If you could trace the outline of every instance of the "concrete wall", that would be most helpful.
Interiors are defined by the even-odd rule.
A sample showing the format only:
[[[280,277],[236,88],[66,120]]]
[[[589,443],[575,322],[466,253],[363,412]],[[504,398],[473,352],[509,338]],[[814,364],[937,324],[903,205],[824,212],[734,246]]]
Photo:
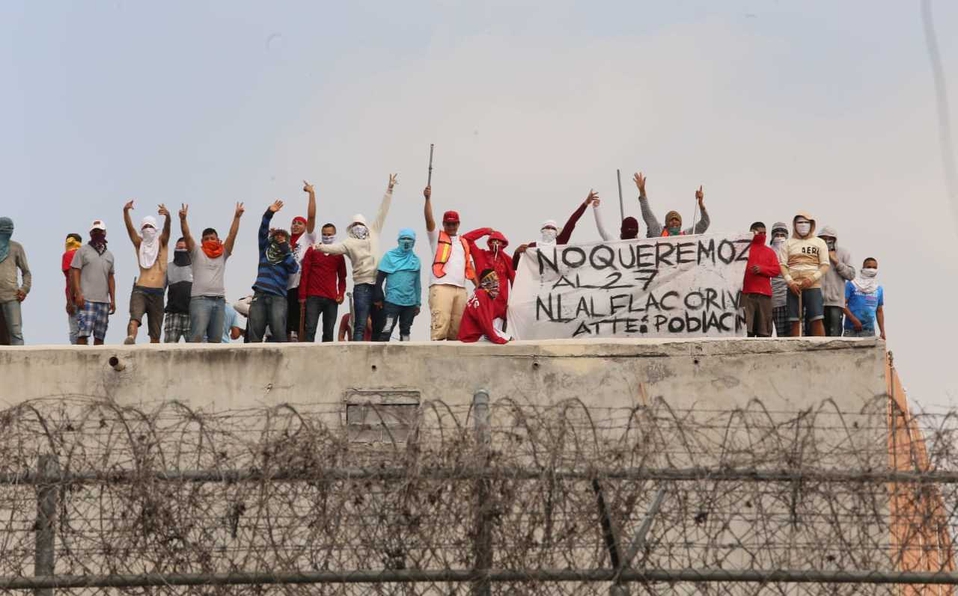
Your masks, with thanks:
[[[632,406],[660,396],[683,409],[697,403],[709,408],[728,408],[758,398],[782,411],[818,405],[825,398],[835,399],[843,410],[857,411],[864,403],[885,392],[884,343],[876,340],[809,339],[781,340],[737,339],[668,341],[652,340],[518,342],[505,346],[447,343],[235,345],[145,345],[133,346],[0,348],[0,403],[8,405],[35,398],[78,396],[111,398],[126,404],[176,399],[194,406],[223,410],[284,403],[342,402],[351,389],[379,389],[419,391],[422,400],[439,399],[451,404],[469,404],[476,389],[487,388],[493,401],[506,397],[541,404],[577,397],[590,405],[611,407]],[[123,370],[115,371],[108,361],[115,356]]]

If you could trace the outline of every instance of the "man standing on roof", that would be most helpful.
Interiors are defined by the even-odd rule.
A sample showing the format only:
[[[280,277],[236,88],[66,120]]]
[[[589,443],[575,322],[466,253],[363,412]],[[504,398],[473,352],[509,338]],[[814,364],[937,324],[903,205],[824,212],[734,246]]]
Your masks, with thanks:
[[[273,342],[282,343],[286,341],[287,317],[288,312],[287,289],[290,276],[297,272],[299,267],[291,250],[288,231],[280,229],[270,230],[270,224],[273,217],[284,205],[283,201],[277,199],[264,213],[258,233],[259,258],[257,279],[253,287],[254,293],[249,312],[248,323],[249,344],[263,342],[267,324],[271,330]],[[297,311],[299,302],[297,296]]]
[[[318,241],[314,233],[316,222],[316,200],[314,186],[304,180],[303,191],[308,193],[307,217],[297,216],[292,219],[290,230],[291,234],[289,241],[298,270],[289,277],[287,295],[287,337],[289,341],[293,341],[294,334],[298,335],[300,326],[301,310],[300,291],[299,291],[303,261],[307,250]],[[305,339],[297,337],[297,342]]]
[[[496,317],[505,320],[510,286],[514,282],[515,272],[512,266],[512,259],[506,254],[505,250],[508,245],[508,241],[502,233],[487,227],[474,230],[463,235],[464,239],[469,243],[470,251],[473,256],[476,270],[494,269],[500,281],[499,295],[496,299]],[[488,236],[487,249],[481,249],[475,241],[484,236]]]
[[[507,337],[496,329],[493,323],[495,316],[495,302],[499,292],[499,279],[494,269],[484,269],[480,277],[480,285],[469,300],[465,309],[457,338],[463,343],[473,343],[479,341],[486,341],[496,344],[505,344],[509,341]]]
[[[639,191],[639,199],[642,215],[647,227],[647,238],[682,235],[701,234],[706,232],[710,224],[710,217],[704,205],[704,192],[702,186],[695,192],[695,196],[701,216],[693,228],[682,229],[682,215],[677,211],[669,211],[666,215],[664,228],[651,209],[646,192],[646,177],[639,171],[633,179]]]
[[[755,222],[750,227],[753,237],[749,252],[741,297],[741,305],[745,312],[747,332],[748,337],[771,337],[772,329],[772,288],[770,280],[781,274],[777,253],[766,245],[766,228],[764,222]]]
[[[237,203],[229,233],[225,242],[220,241],[217,231],[212,228],[204,229],[201,236],[201,244],[196,243],[192,235],[187,221],[189,205],[183,204],[179,213],[182,234],[187,248],[190,252],[193,280],[191,288],[190,313],[190,343],[201,343],[206,336],[211,343],[220,343],[223,334],[225,315],[225,269],[226,263],[232,252],[238,232],[241,218],[245,210],[243,203]]]
[[[810,322],[811,336],[825,336],[823,295],[821,287],[821,280],[829,268],[828,248],[823,240],[815,236],[816,221],[806,213],[800,213],[793,218],[793,236],[788,240],[779,256],[782,274],[790,290],[787,297],[787,304],[791,326],[791,336],[800,337],[803,313],[805,321]],[[800,305],[805,312],[800,312]]]
[[[26,298],[31,289],[32,277],[26,258],[24,249],[20,243],[11,240],[14,229],[13,220],[7,217],[0,217],[0,309],[3,313],[9,338],[10,345],[24,345],[22,329],[21,304]]]
[[[454,340],[458,337],[459,327],[468,296],[466,288],[466,279],[476,283],[476,277],[470,248],[468,242],[458,235],[460,220],[458,212],[450,210],[444,213],[442,221],[442,231],[438,230],[434,219],[431,198],[431,186],[427,186],[423,191],[424,201],[424,218],[431,252],[433,256],[428,301],[431,316],[430,339],[434,341]]]
[[[61,258],[61,269],[65,277],[66,307],[66,311],[68,315],[69,333],[69,340],[71,345],[76,345],[78,337],[78,326],[76,306],[73,299],[72,277],[70,271],[72,260],[75,253],[82,245],[82,236],[76,233],[71,233],[66,236],[65,243],[65,251]]]
[[[397,239],[398,246],[387,252],[380,261],[376,287],[376,301],[382,305],[384,324],[379,336],[374,338],[376,341],[389,342],[397,322],[400,328],[400,341],[410,341],[412,323],[421,310],[421,263],[414,251],[416,235],[411,228],[402,228]]]
[[[310,247],[302,263],[302,277],[300,285],[300,302],[305,304],[305,323],[304,327],[305,341],[310,343],[314,342],[320,319],[322,316],[322,342],[333,342],[338,309],[345,299],[347,272],[344,255],[329,255]],[[321,240],[323,244],[335,244],[336,226],[331,223],[326,223],[321,230]]]
[[[822,279],[822,286],[824,302],[824,323],[827,336],[838,337],[842,335],[843,329],[843,316],[845,304],[845,292],[846,282],[854,280],[856,276],[856,270],[851,264],[851,254],[843,247],[837,246],[837,232],[831,226],[826,226],[817,234],[826,244],[831,267]]]
[[[94,220],[91,225],[89,242],[76,251],[71,266],[72,287],[74,292],[74,300],[78,313],[78,345],[87,345],[91,334],[94,339],[94,345],[103,345],[108,328],[108,317],[116,312],[115,287],[115,258],[107,248],[106,229],[103,220]]]
[[[787,297],[789,289],[779,269],[778,275],[771,278],[772,294],[773,320],[777,337],[786,337],[790,335],[790,326],[788,320]],[[776,222],[772,229],[771,248],[775,251],[776,257],[780,259],[780,255],[789,236],[788,225],[782,222]]]
[[[164,320],[164,343],[178,343],[180,339],[189,340],[190,326],[190,306],[193,277],[191,258],[184,238],[180,237],[175,243],[173,260],[168,265],[166,275],[167,296]]]
[[[352,331],[352,341],[364,341],[368,319],[372,311],[374,294],[379,261],[379,240],[390,206],[394,188],[397,183],[397,175],[390,174],[387,189],[382,199],[376,218],[371,226],[367,225],[365,217],[360,214],[355,215],[347,228],[347,237],[343,242],[330,244],[318,244],[313,247],[323,253],[334,255],[346,255],[350,260],[352,266],[353,282],[354,325]]]
[[[593,203],[593,212],[598,232],[603,241],[624,240],[634,239],[638,237],[639,227],[638,221],[633,217],[629,216],[624,218],[621,223],[619,236],[615,237],[606,229],[599,210],[600,200],[596,193]]]
[[[163,204],[158,206],[158,214],[165,218],[162,234],[157,230],[156,219],[151,216],[144,217],[141,222],[139,234],[134,227],[130,214],[134,207],[134,201],[130,200],[123,208],[123,215],[126,228],[137,255],[139,274],[130,296],[130,319],[124,344],[130,345],[135,344],[138,330],[145,315],[148,320],[148,333],[151,343],[159,343],[163,327],[165,286],[166,280],[168,244],[170,234],[171,220],[169,212]]]
[[[598,194],[593,190],[591,190],[584,202],[575,210],[561,230],[558,230],[556,220],[545,220],[540,229],[540,240],[520,245],[513,255],[512,263],[514,271],[518,268],[518,264],[522,256],[528,248],[537,248],[567,245],[576,226],[588,206],[598,201]]]
[[[844,335],[848,337],[875,337],[876,322],[879,329],[881,339],[886,340],[883,309],[884,299],[883,287],[877,282],[878,264],[875,258],[867,258],[863,263],[862,269],[856,280],[846,282],[846,295]]]

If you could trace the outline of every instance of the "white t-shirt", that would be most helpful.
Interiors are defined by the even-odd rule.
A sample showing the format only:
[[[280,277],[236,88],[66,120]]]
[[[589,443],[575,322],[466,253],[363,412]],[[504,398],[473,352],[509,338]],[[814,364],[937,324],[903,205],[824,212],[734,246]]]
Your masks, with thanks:
[[[449,237],[452,243],[450,256],[444,268],[445,275],[441,278],[437,278],[430,265],[431,277],[430,286],[435,285],[450,285],[465,288],[466,284],[466,262],[465,251],[458,236]],[[439,228],[427,233],[431,250],[430,263],[435,260],[439,237]]]
[[[304,232],[299,239],[296,247],[293,252],[296,262],[299,266],[296,272],[289,276],[287,288],[290,289],[299,287],[300,283],[302,267],[302,262],[308,248],[317,243],[317,237],[316,233]]]

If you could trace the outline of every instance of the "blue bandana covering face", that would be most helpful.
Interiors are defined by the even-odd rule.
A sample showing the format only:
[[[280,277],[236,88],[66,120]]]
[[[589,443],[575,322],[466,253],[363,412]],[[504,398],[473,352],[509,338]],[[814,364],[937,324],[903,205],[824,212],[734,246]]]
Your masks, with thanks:
[[[379,270],[387,274],[406,270],[415,271],[420,269],[421,264],[419,259],[415,254],[413,250],[415,243],[416,236],[415,231],[409,228],[405,228],[400,230],[397,247],[387,252],[380,261]]]
[[[10,239],[14,230],[13,221],[7,217],[0,217],[0,262],[3,262],[8,256]]]

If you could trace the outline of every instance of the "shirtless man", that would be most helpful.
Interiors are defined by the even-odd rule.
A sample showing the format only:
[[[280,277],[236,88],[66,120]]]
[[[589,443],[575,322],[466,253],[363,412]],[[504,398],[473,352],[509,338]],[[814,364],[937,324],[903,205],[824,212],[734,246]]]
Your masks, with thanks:
[[[139,274],[132,291],[130,301],[130,317],[125,344],[135,344],[137,334],[145,314],[148,319],[148,332],[151,343],[159,343],[163,325],[165,284],[168,261],[168,245],[171,227],[170,213],[164,205],[158,205],[158,214],[165,218],[162,233],[158,232],[155,217],[149,216],[142,219],[139,234],[134,227],[129,213],[134,209],[134,201],[130,200],[123,208],[124,220],[129,237],[136,250]]]

